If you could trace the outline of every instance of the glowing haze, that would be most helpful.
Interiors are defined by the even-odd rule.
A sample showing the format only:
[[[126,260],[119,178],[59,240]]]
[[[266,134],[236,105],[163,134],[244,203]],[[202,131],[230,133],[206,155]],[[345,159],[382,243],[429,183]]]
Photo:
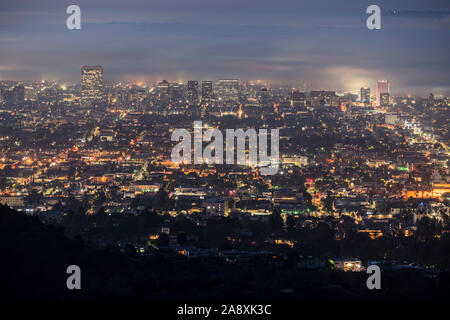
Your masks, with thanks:
[[[393,92],[426,94],[430,92],[437,94],[450,94],[450,2],[446,0],[421,1],[417,0],[377,1],[382,11],[382,29],[373,31],[366,28],[366,8],[373,2],[362,0],[336,1],[332,0],[298,1],[286,0],[230,1],[206,0],[91,1],[82,0],[74,2],[17,0],[0,3],[0,79],[25,80],[57,79],[79,82],[81,65],[103,65],[105,69],[105,80],[111,82],[120,80],[143,81],[233,78],[244,80],[262,79],[269,82],[299,87],[308,82],[310,89],[332,89],[356,92],[360,86],[374,86],[377,79],[389,79]],[[65,28],[66,7],[71,4],[80,5],[82,12],[82,29],[69,31]]]

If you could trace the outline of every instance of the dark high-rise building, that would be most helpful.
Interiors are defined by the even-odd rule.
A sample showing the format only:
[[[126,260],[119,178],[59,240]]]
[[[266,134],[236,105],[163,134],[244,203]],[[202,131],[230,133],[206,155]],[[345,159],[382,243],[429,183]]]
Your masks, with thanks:
[[[16,96],[13,90],[7,90],[3,92],[3,100],[6,105],[12,107],[10,106],[14,106],[16,103]]]
[[[212,81],[202,81],[201,96],[202,94],[202,103],[209,103],[211,102],[213,90]]]
[[[162,101],[168,101],[169,99],[169,82],[166,80],[162,80],[164,81],[159,82],[157,87],[159,98]]]
[[[171,83],[169,87],[169,93],[170,101],[173,103],[179,103],[183,101],[183,88],[181,84],[177,83]]]
[[[360,90],[360,101],[364,103],[370,103],[370,88],[368,87],[362,87]]]
[[[193,80],[189,80],[191,81],[188,81],[187,90],[187,97],[190,104],[194,104],[194,105],[198,103],[198,81]]]
[[[293,91],[291,94],[291,106],[296,109],[305,109],[306,105],[306,99],[305,94],[299,91]]]
[[[261,88],[260,93],[260,105],[263,106],[269,106],[271,102],[271,96],[270,91],[269,89],[264,87],[265,88]]]
[[[24,86],[20,85],[17,86],[16,86],[11,90],[7,90],[3,91],[2,96],[2,98],[7,106],[14,106],[23,105],[25,97],[25,90]]]
[[[88,103],[95,102],[99,102],[103,100],[103,66],[81,66],[81,79],[82,97],[82,101]]]
[[[386,93],[380,93],[380,106],[387,106],[389,105],[390,95],[391,94],[384,92]]]
[[[14,87],[13,91],[15,95],[16,102],[19,106],[20,105],[24,103],[25,95],[25,90],[24,86],[20,85]]]

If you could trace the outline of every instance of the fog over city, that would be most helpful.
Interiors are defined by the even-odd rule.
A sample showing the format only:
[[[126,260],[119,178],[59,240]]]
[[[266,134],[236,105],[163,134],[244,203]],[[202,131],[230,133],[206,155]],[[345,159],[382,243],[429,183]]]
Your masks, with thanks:
[[[184,1],[180,0],[162,1],[78,1],[82,14],[82,29],[74,32],[67,31],[65,24],[67,2],[44,1],[1,2],[0,7],[0,80],[57,80],[78,81],[79,66],[85,64],[101,64],[109,69],[104,81],[138,80],[144,81],[233,78],[245,80],[263,80],[273,83],[310,89],[331,89],[355,92],[362,86],[374,84],[377,79],[389,78],[395,86],[393,93],[433,94],[448,94],[450,86],[448,56],[450,52],[450,3],[446,1],[378,1],[382,14],[382,29],[374,31],[365,28],[366,8],[372,3],[368,1],[252,1],[212,1],[202,0]]]

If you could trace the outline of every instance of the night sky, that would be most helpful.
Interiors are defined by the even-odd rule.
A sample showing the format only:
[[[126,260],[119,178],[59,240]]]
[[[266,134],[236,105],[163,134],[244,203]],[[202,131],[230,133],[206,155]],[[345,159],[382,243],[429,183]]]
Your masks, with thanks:
[[[292,0],[141,0],[110,0],[104,1],[82,0],[66,1],[30,0],[0,1],[0,80],[55,79],[79,82],[81,65],[103,64],[105,81],[155,81],[164,79],[176,81],[228,78],[238,78],[242,80],[263,80],[299,88],[308,83],[308,89],[324,89],[357,91],[360,86],[374,86],[377,79],[390,79],[392,93],[450,94],[450,0],[388,0],[316,0],[312,1]],[[66,7],[71,4],[80,5],[82,12],[82,29],[70,31],[66,27]],[[380,5],[382,12],[381,30],[367,30],[366,25],[366,8],[372,4]],[[388,14],[393,10],[400,10],[399,15]]]

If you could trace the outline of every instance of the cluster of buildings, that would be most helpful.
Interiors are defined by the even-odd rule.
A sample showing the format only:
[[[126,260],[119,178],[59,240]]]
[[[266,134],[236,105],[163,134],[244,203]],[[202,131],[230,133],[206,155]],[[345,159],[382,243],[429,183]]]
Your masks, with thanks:
[[[430,97],[390,96],[388,81],[378,81],[374,98],[369,88],[361,88],[360,95],[333,91],[301,92],[295,89],[229,79],[214,82],[192,80],[182,83],[163,81],[154,84],[128,83],[104,84],[102,66],[82,66],[81,84],[71,85],[48,81],[36,82],[0,82],[1,95],[0,122],[0,202],[22,211],[58,221],[70,210],[79,210],[83,214],[96,214],[100,208],[110,215],[138,215],[146,210],[151,209],[177,215],[226,216],[267,221],[274,210],[279,210],[283,217],[313,217],[319,219],[352,217],[355,231],[368,234],[374,239],[383,235],[399,234],[406,237],[414,235],[417,223],[424,215],[441,222],[449,215],[450,181],[448,142],[450,134],[442,121],[448,121],[450,97]],[[280,128],[280,171],[274,176],[262,176],[257,168],[244,165],[179,165],[170,161],[171,133],[174,128],[192,128],[193,120],[202,120],[206,127],[231,128]],[[345,230],[337,228],[335,239],[345,237]],[[73,206],[75,199],[83,206]]]

